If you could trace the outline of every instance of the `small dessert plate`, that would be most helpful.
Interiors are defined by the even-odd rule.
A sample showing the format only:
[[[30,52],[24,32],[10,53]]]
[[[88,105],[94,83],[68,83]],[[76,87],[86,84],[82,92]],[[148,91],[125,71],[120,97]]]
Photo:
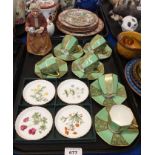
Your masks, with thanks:
[[[79,80],[75,79],[68,79],[70,80],[66,80],[60,83],[57,89],[57,93],[60,99],[64,102],[70,104],[78,104],[82,102],[87,98],[89,94],[89,90],[86,84],[83,82]]]
[[[39,140],[46,136],[51,130],[52,128],[53,123],[53,119],[51,113],[46,109],[42,107],[34,106],[36,107],[30,107],[23,110],[18,116],[15,122],[15,129],[18,135],[22,138],[26,140]]]
[[[114,146],[128,146],[132,143],[134,142],[134,141],[137,137],[139,133],[138,127],[137,123],[135,119],[133,119],[133,122],[129,126],[127,129],[126,126],[122,127],[117,125],[116,123],[110,122],[108,121],[115,121],[117,120],[120,124],[120,122],[124,124],[123,121],[126,122],[126,119],[130,120],[128,119],[130,118],[126,118],[127,116],[126,114],[122,114],[122,110],[117,111],[113,112],[114,117],[115,115],[114,120],[110,120],[113,119],[113,118],[109,118],[109,109],[105,107],[96,114],[95,119],[95,129],[99,137],[108,144]],[[120,128],[123,130],[118,132],[117,130],[120,130]],[[118,121],[118,119],[121,119],[121,121]],[[127,114],[129,113],[127,110]],[[118,105],[121,106],[123,105]],[[116,106],[118,106],[117,104]],[[131,117],[130,115],[129,117]]]
[[[118,78],[117,75],[113,74],[105,74],[101,76],[97,79],[97,80],[92,83],[91,83],[90,87],[90,91],[92,99],[93,99],[99,104],[103,106],[107,106],[115,104],[121,104],[125,101],[127,97],[125,88],[122,84],[118,82]]]
[[[35,80],[31,82],[26,85],[23,90],[23,97],[26,102],[32,105],[43,105],[47,103],[53,99],[55,95],[55,89],[54,85],[50,82],[45,80]]]
[[[88,111],[84,108],[80,106],[76,105],[69,105],[60,109],[57,113],[55,117],[55,126],[58,132],[65,137],[74,139],[82,137],[88,133],[90,129],[92,124],[92,120],[90,115]]]

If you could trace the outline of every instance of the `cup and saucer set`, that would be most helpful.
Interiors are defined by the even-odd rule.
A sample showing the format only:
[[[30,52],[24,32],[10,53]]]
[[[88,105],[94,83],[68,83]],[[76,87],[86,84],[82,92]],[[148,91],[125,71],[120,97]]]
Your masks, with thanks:
[[[138,125],[134,116],[130,108],[122,104],[126,99],[127,97],[125,87],[119,82],[118,81],[118,76],[114,74],[104,74],[90,85],[90,91],[92,99],[93,99],[99,104],[106,107],[103,108],[96,114],[95,119],[95,128],[96,132],[101,139],[110,145],[115,146],[127,146],[131,144],[138,136],[139,134]]]

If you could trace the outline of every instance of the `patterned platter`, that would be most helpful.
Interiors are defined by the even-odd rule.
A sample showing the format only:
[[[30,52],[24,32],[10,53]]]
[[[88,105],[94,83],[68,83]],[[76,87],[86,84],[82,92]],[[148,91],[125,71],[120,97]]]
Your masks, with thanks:
[[[83,82],[79,80],[75,79],[68,79],[70,80],[66,80],[60,83],[57,89],[57,93],[60,99],[64,102],[70,104],[78,104],[83,102],[87,98],[89,94],[89,90],[86,84]]]
[[[23,97],[26,102],[32,105],[43,105],[49,102],[54,98],[55,94],[55,89],[54,85],[50,82],[45,80],[35,80],[31,82],[26,85],[23,90]]]
[[[88,111],[84,108],[80,106],[74,105],[69,105],[60,109],[57,113],[55,117],[55,126],[58,132],[65,137],[74,139],[82,137],[88,133],[92,125],[92,120],[90,115]]]
[[[53,123],[53,119],[51,113],[46,109],[42,107],[34,106],[36,107],[30,107],[23,110],[18,116],[15,122],[15,129],[18,135],[22,138],[26,140],[39,140],[46,136],[51,130],[52,128]]]
[[[68,34],[79,37],[85,37],[94,35],[102,31],[104,27],[104,25],[103,21],[99,18],[99,20],[98,25],[96,29],[92,31],[84,33],[78,33],[69,31],[64,28],[60,25],[59,24],[58,20],[56,23],[57,27],[60,31],[61,31],[66,34]]]
[[[136,119],[133,123],[129,128],[119,133],[112,132],[112,131],[109,127],[108,123],[109,115],[108,113],[109,109],[105,107],[96,114],[95,119],[95,127],[96,131],[100,138],[110,145],[115,146],[129,146],[137,137],[139,133],[138,126],[136,122]]]
[[[141,88],[137,87],[139,86],[135,84],[132,77],[132,73],[134,64],[138,61],[140,61],[138,59],[135,59],[131,60],[126,64],[125,69],[125,77],[127,81],[127,82],[130,87],[137,95],[141,96]]]
[[[66,10],[59,14],[58,19],[59,22],[63,24],[63,25],[68,27],[72,26],[77,27],[85,27],[90,26],[94,27],[93,26],[98,24],[98,19],[97,15],[87,10],[81,9],[69,9],[67,10]]]

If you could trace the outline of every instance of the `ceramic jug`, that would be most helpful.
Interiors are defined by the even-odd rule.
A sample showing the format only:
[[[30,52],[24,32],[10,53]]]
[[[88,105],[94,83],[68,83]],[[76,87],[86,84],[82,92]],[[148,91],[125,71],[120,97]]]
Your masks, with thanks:
[[[16,16],[15,23],[18,24],[24,24],[25,22],[25,1],[23,0],[16,0]]]

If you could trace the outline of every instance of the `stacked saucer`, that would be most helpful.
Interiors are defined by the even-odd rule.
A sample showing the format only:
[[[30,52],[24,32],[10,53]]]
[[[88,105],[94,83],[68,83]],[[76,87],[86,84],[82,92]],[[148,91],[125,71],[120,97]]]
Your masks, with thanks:
[[[95,35],[96,34],[103,30],[104,26],[104,24],[102,20],[95,14],[87,10],[81,9],[68,9],[59,14],[58,18],[57,23],[56,23],[59,30],[66,34],[68,34],[80,37]]]

